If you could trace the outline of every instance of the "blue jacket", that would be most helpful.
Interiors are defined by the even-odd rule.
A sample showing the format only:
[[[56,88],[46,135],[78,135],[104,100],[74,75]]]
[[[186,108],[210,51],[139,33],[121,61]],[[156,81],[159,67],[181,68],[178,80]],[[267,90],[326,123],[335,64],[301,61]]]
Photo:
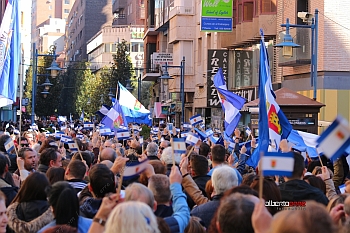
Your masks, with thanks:
[[[189,222],[190,217],[190,213],[186,200],[186,196],[183,192],[182,189],[181,184],[177,183],[174,183],[170,185],[170,189],[172,194],[172,198],[173,204],[172,202],[173,210],[174,214],[170,217],[164,218],[164,219],[170,227],[171,233],[183,233]]]

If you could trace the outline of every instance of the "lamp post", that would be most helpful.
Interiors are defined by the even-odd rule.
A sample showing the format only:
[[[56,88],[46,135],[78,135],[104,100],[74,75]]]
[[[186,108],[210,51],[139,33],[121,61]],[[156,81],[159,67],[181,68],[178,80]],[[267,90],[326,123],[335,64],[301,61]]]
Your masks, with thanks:
[[[32,105],[31,118],[31,122],[34,123],[35,119],[35,111],[36,93],[38,84],[37,83],[37,78],[38,74],[37,73],[37,69],[38,57],[42,56],[45,57],[53,57],[53,61],[51,65],[47,70],[50,70],[52,78],[58,77],[57,76],[57,72],[61,70],[58,66],[56,62],[56,52],[55,54],[56,47],[54,46],[50,46],[50,49],[51,53],[49,54],[39,54],[35,44],[34,42],[32,45],[32,57],[33,61],[32,80]],[[43,94],[45,98],[49,93],[49,89],[52,84],[50,83],[48,77],[45,82],[41,85],[39,86],[44,86],[44,91],[40,93]]]
[[[293,43],[293,39],[289,33],[289,28],[310,28],[311,30],[311,69],[310,74],[311,82],[311,86],[313,86],[313,99],[316,100],[317,98],[317,63],[318,41],[318,9],[315,9],[315,14],[311,21],[311,25],[297,25],[291,24],[290,25],[288,17],[286,20],[286,24],[281,24],[281,27],[285,27],[286,29],[286,33],[283,42],[274,46],[277,47],[282,47],[283,51],[282,52],[283,56],[288,57],[292,57],[293,53],[293,48],[298,47],[300,47],[300,45]],[[311,14],[306,14],[309,15]]]
[[[164,80],[164,84],[167,85],[168,81],[168,79],[173,79],[173,78],[169,76],[168,69],[169,68],[180,68],[180,82],[181,108],[182,108],[181,115],[181,122],[184,123],[185,113],[185,102],[184,89],[184,85],[185,67],[185,56],[184,56],[181,62],[181,65],[179,66],[169,66],[166,62],[165,69],[162,75],[159,79]]]

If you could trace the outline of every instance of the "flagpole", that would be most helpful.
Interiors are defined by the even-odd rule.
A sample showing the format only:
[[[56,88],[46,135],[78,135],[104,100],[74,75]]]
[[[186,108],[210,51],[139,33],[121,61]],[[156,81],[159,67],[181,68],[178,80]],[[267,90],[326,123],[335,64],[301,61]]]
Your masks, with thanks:
[[[260,176],[259,177],[259,199],[262,199],[263,197],[263,178],[264,180],[262,166],[262,161],[264,154],[263,150],[262,152],[261,150],[260,155],[259,171]]]
[[[118,186],[117,191],[116,195],[117,193],[117,200],[118,202],[121,190],[123,179],[125,167],[125,165],[124,165],[121,170],[120,172],[120,176]]]
[[[173,138],[170,139],[171,143],[172,151],[172,156],[173,166],[176,166],[175,161],[174,146]]]

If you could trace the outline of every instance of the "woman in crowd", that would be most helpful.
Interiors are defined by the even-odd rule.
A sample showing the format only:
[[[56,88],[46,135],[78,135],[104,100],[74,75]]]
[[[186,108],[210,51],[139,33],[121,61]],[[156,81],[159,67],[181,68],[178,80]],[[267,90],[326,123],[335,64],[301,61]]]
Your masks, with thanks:
[[[54,217],[55,219],[41,229],[39,233],[45,232],[44,231],[49,228],[58,225],[68,225],[77,228],[80,233],[85,233],[89,230],[91,223],[91,219],[87,219],[79,216],[79,204],[75,189],[65,181],[56,182],[49,190],[47,195],[49,203],[52,208]]]
[[[8,222],[8,218],[6,213],[6,209],[5,200],[6,198],[4,194],[0,191],[0,233],[6,233],[7,224]]]
[[[51,185],[59,181],[64,181],[65,169],[61,167],[51,167],[47,170],[46,175]]]
[[[12,203],[8,208],[7,212],[9,219],[9,226],[17,233],[23,233],[36,232],[44,226],[53,220],[53,215],[48,202],[47,197],[44,189],[50,185],[48,180],[44,174],[39,172],[34,172],[28,176],[22,185],[17,195],[12,202]]]

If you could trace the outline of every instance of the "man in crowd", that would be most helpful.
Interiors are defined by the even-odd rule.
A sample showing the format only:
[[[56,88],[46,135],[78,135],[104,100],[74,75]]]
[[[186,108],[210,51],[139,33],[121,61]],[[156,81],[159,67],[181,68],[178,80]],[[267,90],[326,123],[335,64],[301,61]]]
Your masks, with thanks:
[[[46,173],[49,168],[52,167],[62,167],[62,157],[60,153],[54,148],[48,148],[44,150],[43,150],[41,154],[40,155],[38,170],[39,171],[45,173]]]

